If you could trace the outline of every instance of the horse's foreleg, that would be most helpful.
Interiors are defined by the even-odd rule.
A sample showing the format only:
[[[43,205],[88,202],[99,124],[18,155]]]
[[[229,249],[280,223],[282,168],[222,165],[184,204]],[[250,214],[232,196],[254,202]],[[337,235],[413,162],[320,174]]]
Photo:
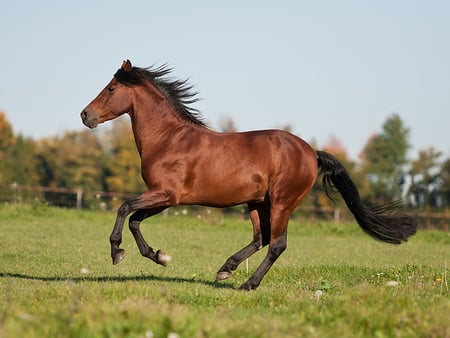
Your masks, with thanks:
[[[122,231],[124,222],[126,218],[131,211],[129,206],[127,202],[124,202],[118,210],[116,219],[114,227],[112,232],[110,236],[111,254],[112,260],[114,265],[115,265],[121,262],[125,256],[125,251],[119,247],[122,241]]]
[[[224,280],[230,277],[232,273],[238,266],[241,263],[257,251],[268,244],[270,240],[270,221],[269,204],[255,203],[249,203],[249,215],[253,225],[253,240],[245,247],[227,259],[223,266],[219,270],[216,276],[216,281]]]
[[[127,216],[134,211],[144,209],[143,213],[136,216],[136,220],[143,219],[145,218],[145,210],[159,210],[158,212],[170,206],[175,205],[174,197],[169,196],[165,191],[148,191],[134,198],[128,200],[123,203],[118,210],[115,224],[112,232],[110,236],[111,252],[111,256],[114,264],[120,263],[125,256],[125,251],[119,247],[122,241],[122,235],[123,225]],[[145,249],[144,240],[138,229],[137,237],[138,245],[142,245],[142,248]]]
[[[143,236],[140,230],[140,225],[141,221],[158,213],[167,208],[165,207],[159,207],[161,208],[148,209],[144,209],[136,211],[129,219],[129,227],[134,237],[140,252],[142,256],[146,257],[150,259],[155,262],[164,266],[171,261],[171,257],[159,250],[155,252],[152,247],[150,247],[143,237]]]

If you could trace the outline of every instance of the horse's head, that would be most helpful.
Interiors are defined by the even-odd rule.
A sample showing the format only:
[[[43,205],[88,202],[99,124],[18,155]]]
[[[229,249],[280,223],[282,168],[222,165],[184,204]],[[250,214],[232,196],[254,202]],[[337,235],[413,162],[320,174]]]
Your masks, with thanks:
[[[131,73],[133,68],[130,61],[128,60],[123,62],[121,67],[110,82],[86,108],[84,108],[80,115],[83,122],[88,128],[94,128],[99,124],[117,117],[132,110],[132,103],[131,88],[128,86],[118,81],[119,76],[124,76]]]

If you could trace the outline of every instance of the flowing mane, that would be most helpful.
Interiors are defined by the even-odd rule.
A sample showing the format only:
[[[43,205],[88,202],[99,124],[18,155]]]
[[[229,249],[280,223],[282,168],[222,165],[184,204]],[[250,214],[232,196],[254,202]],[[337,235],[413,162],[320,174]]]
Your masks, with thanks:
[[[205,127],[206,125],[202,119],[200,112],[196,109],[189,106],[199,100],[196,96],[197,92],[192,92],[193,86],[189,84],[187,79],[183,80],[169,78],[167,77],[173,70],[165,64],[155,68],[150,67],[146,68],[133,67],[131,71],[124,71],[123,69],[119,69],[114,75],[117,81],[128,86],[140,85],[144,81],[149,81],[159,89],[167,98],[175,108],[180,117],[184,120],[197,125]]]

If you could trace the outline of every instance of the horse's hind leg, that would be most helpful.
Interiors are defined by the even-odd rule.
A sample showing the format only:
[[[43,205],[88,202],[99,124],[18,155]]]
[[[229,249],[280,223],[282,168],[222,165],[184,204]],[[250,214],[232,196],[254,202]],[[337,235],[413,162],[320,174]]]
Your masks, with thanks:
[[[249,215],[253,225],[253,240],[245,247],[227,259],[224,265],[219,270],[216,277],[216,281],[223,280],[229,278],[238,265],[257,251],[268,244],[270,240],[270,214],[269,210],[270,206],[267,201],[264,203],[248,203],[249,211]]]
[[[257,288],[265,275],[284,250],[286,249],[287,239],[287,224],[291,213],[280,208],[280,210],[274,210],[272,207],[270,242],[269,248],[266,256],[260,265],[249,279],[249,280],[242,285],[239,289],[248,290],[253,290]]]
[[[150,209],[145,209],[137,210],[134,214],[130,216],[129,223],[129,228],[132,233],[134,237],[140,252],[142,256],[146,257],[150,259],[155,262],[164,266],[171,261],[171,257],[159,250],[155,252],[152,247],[150,247],[143,237],[143,236],[140,230],[140,225],[141,221],[158,213],[167,208],[165,207],[158,208]]]

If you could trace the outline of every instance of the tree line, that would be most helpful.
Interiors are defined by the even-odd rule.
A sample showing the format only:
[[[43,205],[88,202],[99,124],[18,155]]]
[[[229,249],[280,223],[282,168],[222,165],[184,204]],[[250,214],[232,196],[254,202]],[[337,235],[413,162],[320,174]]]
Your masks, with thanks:
[[[146,190],[140,172],[140,161],[135,145],[129,121],[125,118],[116,119],[109,126],[95,132],[87,129],[79,131],[68,131],[63,134],[36,140],[20,134],[16,135],[5,114],[0,111],[0,190],[11,184],[77,189],[88,191],[107,191],[136,194]],[[318,147],[313,140],[312,145],[332,153],[342,161],[357,185],[364,201],[370,204],[381,204],[402,198],[410,207],[421,209],[442,209],[450,207],[450,158],[444,158],[442,153],[433,148],[420,150],[414,159],[408,159],[410,130],[403,122],[398,114],[393,114],[385,120],[379,132],[369,137],[357,161],[350,160],[345,149],[335,137],[325,146]],[[324,197],[321,188],[315,187],[304,205],[329,206],[329,200]],[[226,120],[222,127],[222,131],[232,131],[236,128],[231,120]]]

